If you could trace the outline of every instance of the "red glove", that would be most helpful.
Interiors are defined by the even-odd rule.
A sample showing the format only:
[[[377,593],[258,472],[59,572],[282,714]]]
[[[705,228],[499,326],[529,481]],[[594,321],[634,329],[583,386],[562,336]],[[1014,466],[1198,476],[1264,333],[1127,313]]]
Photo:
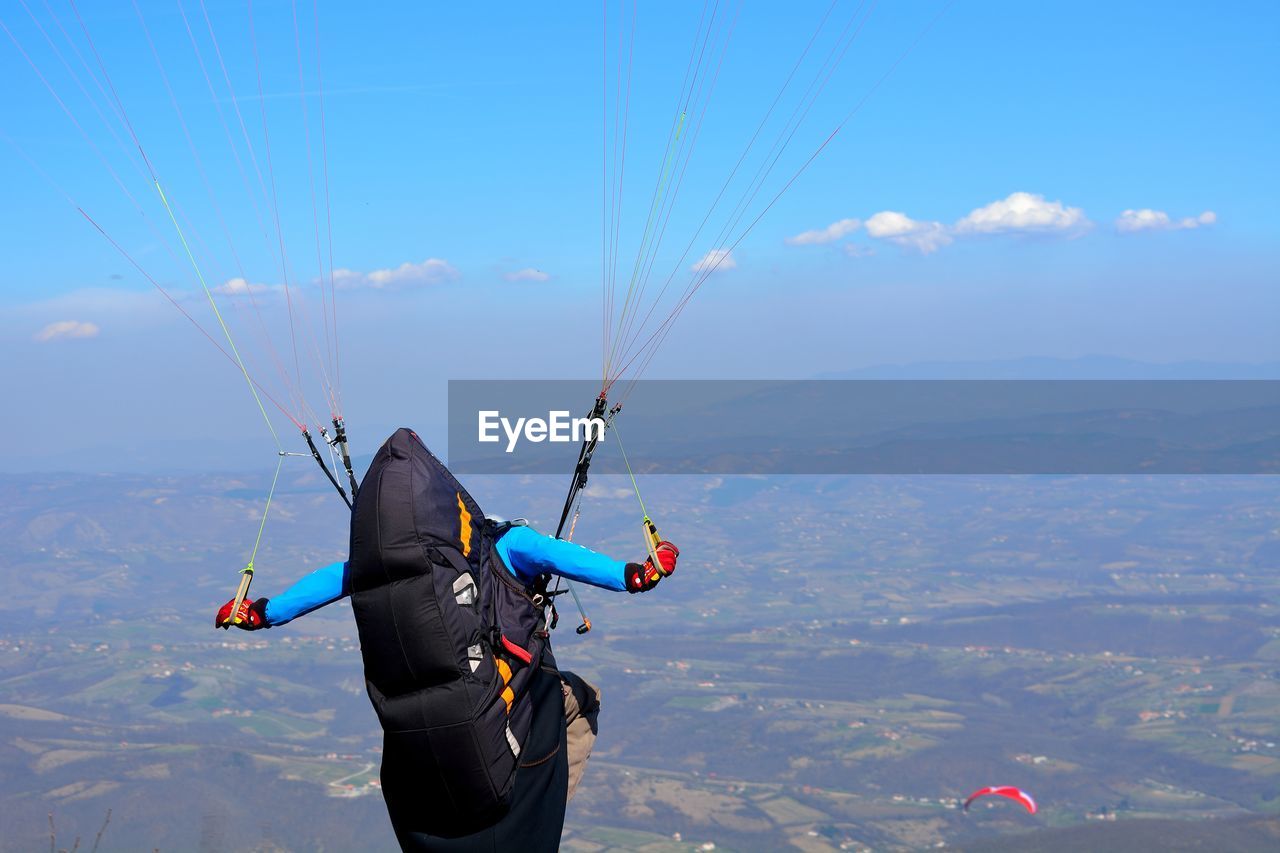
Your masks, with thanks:
[[[265,609],[268,601],[267,597],[254,600],[243,600],[238,611],[239,622],[231,622],[231,613],[234,602],[234,598],[221,607],[215,619],[215,627],[226,627],[230,623],[243,630],[254,630],[269,627],[265,614]]]
[[[655,587],[660,580],[674,572],[679,552],[675,545],[667,541],[662,541],[654,548],[658,559],[658,566],[654,566],[652,556],[643,565],[634,563],[626,564],[626,585],[629,592],[634,593],[648,591]]]
[[[673,543],[664,540],[658,543],[654,549],[659,562],[657,570],[663,577],[668,576],[674,572],[679,554],[679,550]],[[652,568],[652,556],[645,564],[647,568]]]

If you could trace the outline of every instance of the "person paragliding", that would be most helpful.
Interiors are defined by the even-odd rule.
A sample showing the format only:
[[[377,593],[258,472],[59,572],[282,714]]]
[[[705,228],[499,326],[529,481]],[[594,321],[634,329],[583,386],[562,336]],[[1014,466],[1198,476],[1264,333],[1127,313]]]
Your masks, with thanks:
[[[967,812],[974,801],[982,797],[993,796],[1005,797],[1022,805],[1030,813],[1034,815],[1037,811],[1037,804],[1031,795],[1019,788],[1012,786],[986,786],[975,791],[966,798],[963,804],[963,810]]]
[[[551,652],[545,609],[553,603],[547,580],[554,575],[608,589],[636,593],[649,591],[674,571],[680,551],[668,541],[659,541],[642,564],[619,561],[570,542],[541,534],[524,524],[486,517],[468,493],[411,430],[400,429],[382,445],[361,482],[353,508],[349,559],[312,572],[275,597],[229,602],[219,610],[214,624],[254,630],[278,626],[349,595],[358,628],[368,693],[385,731],[381,784],[397,839],[404,850],[553,850],[558,848],[567,802],[576,790],[596,736],[600,692],[575,674],[558,670]]]

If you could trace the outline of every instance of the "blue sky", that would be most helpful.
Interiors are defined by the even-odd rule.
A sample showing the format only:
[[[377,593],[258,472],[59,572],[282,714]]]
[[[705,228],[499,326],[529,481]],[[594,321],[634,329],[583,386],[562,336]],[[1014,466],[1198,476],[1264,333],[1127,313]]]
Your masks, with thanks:
[[[1151,361],[1280,359],[1280,247],[1276,208],[1280,10],[1272,3],[954,2],[932,28],[938,0],[878,3],[746,214],[748,223],[869,90],[871,98],[710,275],[645,374],[654,377],[805,377],[880,363],[1105,354]],[[79,9],[127,116],[177,209],[210,287],[233,291],[241,268],[260,305],[223,306],[258,379],[292,409],[265,342],[292,360],[273,213],[247,159],[257,157],[265,186],[275,179],[307,399],[325,414],[310,339],[323,349],[319,272],[328,268],[328,240],[317,255],[310,188],[328,162],[344,410],[350,421],[382,425],[436,420],[448,377],[594,377],[601,366],[602,6],[595,4],[380,4],[371,12],[342,2],[318,4],[327,158],[322,158],[312,7],[298,9],[304,80],[299,83],[290,3],[256,2],[252,17],[266,99],[260,99],[245,4],[205,0],[237,99],[226,93],[197,0],[182,0],[216,89],[210,95],[176,3],[138,0],[209,181],[207,192],[136,15],[126,3],[80,2]],[[137,438],[259,435],[264,429],[239,375],[59,193],[59,185],[216,337],[217,326],[123,125],[73,52],[98,68],[70,5],[26,2],[73,69],[72,76],[18,1],[0,11],[19,46],[0,32],[0,128],[48,178],[1,139],[0,380],[25,417],[12,428],[33,457],[94,444],[104,411]],[[830,3],[750,3],[714,5],[727,45],[711,99],[686,117],[690,155],[656,259],[655,290],[669,269],[677,288],[698,278],[697,262],[731,242],[693,232]],[[638,247],[703,6],[692,3],[642,3],[636,10],[618,266],[624,279]],[[804,80],[857,4],[839,3],[798,79]],[[628,43],[630,7],[609,3],[609,59]],[[25,51],[86,131],[87,143],[19,51]],[[763,138],[800,102],[793,87]],[[145,219],[112,177],[104,158],[147,214]],[[253,155],[241,136],[234,107],[241,107]],[[270,132],[271,168],[261,119],[264,103]]]

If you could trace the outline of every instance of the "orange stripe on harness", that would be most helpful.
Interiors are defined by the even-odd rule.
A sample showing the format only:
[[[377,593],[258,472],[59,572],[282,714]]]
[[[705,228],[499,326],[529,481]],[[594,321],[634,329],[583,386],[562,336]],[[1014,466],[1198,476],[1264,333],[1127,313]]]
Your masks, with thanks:
[[[459,538],[462,548],[462,552],[464,556],[469,556],[471,548],[472,518],[460,493],[457,493],[457,503],[459,510]]]
[[[494,658],[497,670],[503,681],[504,687],[501,696],[506,705],[507,714],[510,714],[514,699],[514,694],[513,690],[509,685],[513,674],[508,662],[496,657]]]

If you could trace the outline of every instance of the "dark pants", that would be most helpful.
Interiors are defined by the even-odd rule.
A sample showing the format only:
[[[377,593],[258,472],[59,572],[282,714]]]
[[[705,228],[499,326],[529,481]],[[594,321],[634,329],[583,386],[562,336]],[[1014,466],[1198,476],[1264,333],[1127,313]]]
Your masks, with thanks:
[[[494,825],[472,835],[448,839],[395,828],[398,841],[404,851],[445,851],[449,853],[493,853],[514,850],[536,853],[558,850],[566,810],[569,776],[562,683],[558,673],[542,668],[529,688],[534,710],[531,729],[522,750],[523,759],[516,774],[509,812]]]

